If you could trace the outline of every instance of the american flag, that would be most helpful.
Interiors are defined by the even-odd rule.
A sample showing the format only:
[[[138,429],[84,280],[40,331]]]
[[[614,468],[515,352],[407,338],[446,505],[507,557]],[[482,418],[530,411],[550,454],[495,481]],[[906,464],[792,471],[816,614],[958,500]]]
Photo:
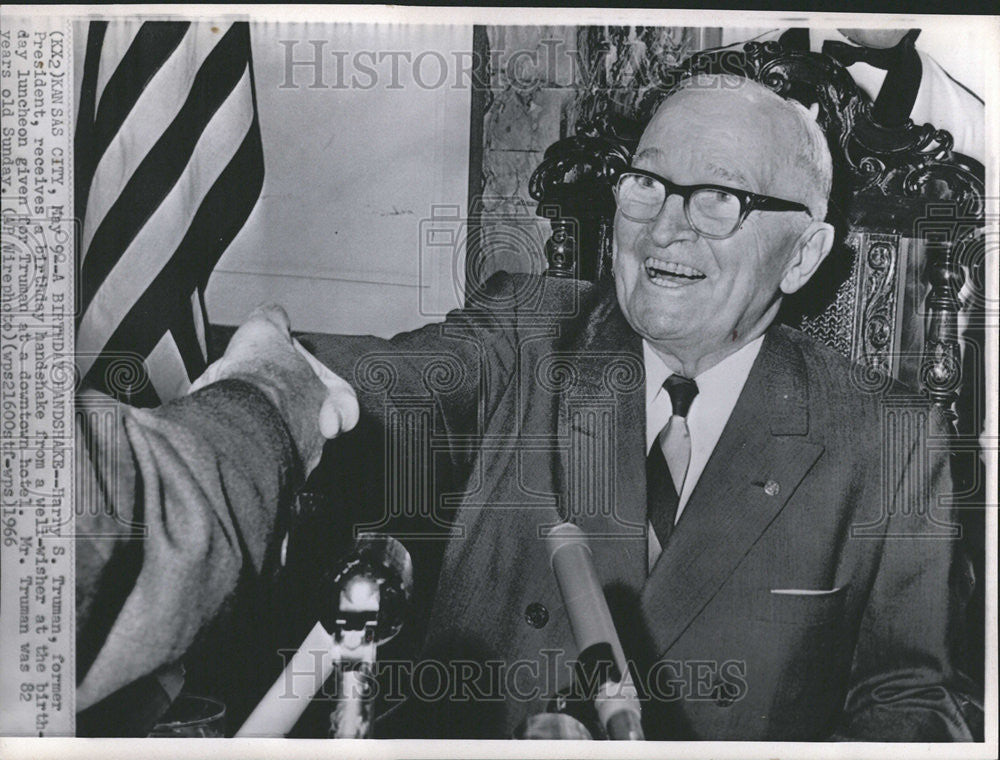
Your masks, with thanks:
[[[81,223],[78,238],[77,368],[85,384],[138,406],[156,405],[182,394],[207,365],[206,316],[203,294],[213,267],[249,217],[263,185],[264,166],[255,92],[248,23],[90,21],[75,138],[76,217]]]

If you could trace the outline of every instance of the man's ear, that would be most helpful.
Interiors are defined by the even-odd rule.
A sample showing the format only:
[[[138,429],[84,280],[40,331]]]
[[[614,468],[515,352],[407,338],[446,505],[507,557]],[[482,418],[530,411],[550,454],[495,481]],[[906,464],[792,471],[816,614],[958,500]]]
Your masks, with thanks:
[[[788,263],[780,285],[781,291],[787,295],[794,293],[804,286],[813,275],[832,248],[835,234],[833,226],[825,222],[812,221],[798,239],[795,251]]]

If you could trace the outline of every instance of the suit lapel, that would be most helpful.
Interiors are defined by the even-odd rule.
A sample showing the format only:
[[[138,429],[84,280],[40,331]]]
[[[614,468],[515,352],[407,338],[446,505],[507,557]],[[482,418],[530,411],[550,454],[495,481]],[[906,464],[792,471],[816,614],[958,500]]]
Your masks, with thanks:
[[[782,327],[770,329],[733,412],[669,540],[642,591],[641,605],[647,631],[656,656],[662,656],[708,603],[781,510],[824,448],[808,440],[808,391],[803,358]]]
[[[577,329],[571,329],[551,359],[561,357],[574,368],[574,379],[556,397],[559,438],[567,444],[559,447],[560,490],[568,500],[563,517],[577,523],[587,534],[604,588],[625,587],[634,606],[646,577],[645,486],[644,478],[645,378],[640,337],[632,330],[619,309],[613,287],[608,283],[601,285],[596,308],[582,310],[588,315]]]

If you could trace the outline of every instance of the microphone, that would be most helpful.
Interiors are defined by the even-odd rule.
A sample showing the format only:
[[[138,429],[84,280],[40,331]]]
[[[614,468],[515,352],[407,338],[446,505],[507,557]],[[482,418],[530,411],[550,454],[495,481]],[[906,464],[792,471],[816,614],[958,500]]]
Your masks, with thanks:
[[[338,671],[337,694],[340,698],[331,716],[330,736],[334,738],[368,738],[373,724],[371,688],[377,646],[390,640],[400,631],[412,592],[413,572],[410,555],[402,544],[387,535],[362,533],[330,583],[330,596],[336,603],[325,610],[285,668],[237,733],[237,737],[283,736],[290,732],[310,702],[334,671]]]
[[[571,628],[578,651],[578,680],[594,703],[599,721],[611,740],[643,740],[640,702],[600,582],[593,564],[591,552],[585,535],[579,527],[571,523],[560,523],[549,532],[546,538],[550,561],[569,617]]]

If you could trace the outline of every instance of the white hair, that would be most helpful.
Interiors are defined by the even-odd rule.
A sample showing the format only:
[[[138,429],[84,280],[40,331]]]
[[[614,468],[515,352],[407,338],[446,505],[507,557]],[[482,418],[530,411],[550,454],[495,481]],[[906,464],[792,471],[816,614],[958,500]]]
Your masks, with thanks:
[[[789,143],[786,155],[790,167],[801,175],[805,201],[814,219],[825,220],[832,183],[832,159],[825,136],[812,112],[798,102],[781,96],[769,88],[753,80],[740,77],[704,74],[697,74],[683,80],[667,97],[661,104],[660,109],[676,94],[688,90],[709,90],[722,91],[738,95],[753,104],[765,104],[790,117],[796,128],[780,137]]]

